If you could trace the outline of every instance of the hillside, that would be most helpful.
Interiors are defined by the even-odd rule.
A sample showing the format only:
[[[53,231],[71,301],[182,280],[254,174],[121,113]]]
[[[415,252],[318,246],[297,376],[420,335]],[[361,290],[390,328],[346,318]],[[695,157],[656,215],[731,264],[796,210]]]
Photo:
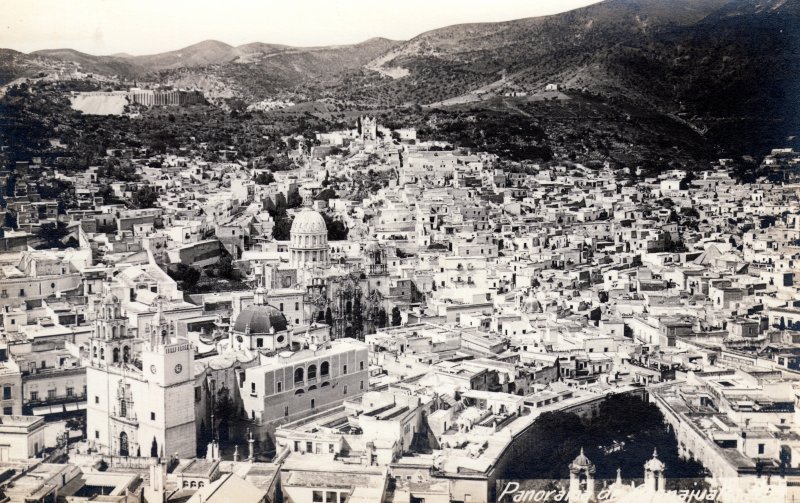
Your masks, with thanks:
[[[759,134],[749,136],[753,144],[746,147],[758,149],[778,143],[797,131],[800,114],[798,75],[800,59],[800,0],[612,0],[558,15],[499,23],[458,25],[428,32],[398,45],[366,66],[381,73],[364,72],[358,79],[362,85],[354,85],[352,79],[344,85],[321,92],[353,99],[356,93],[377,103],[400,102],[432,103],[462,95],[463,101],[477,101],[512,91],[537,92],[552,83],[671,114],[728,146],[739,142],[729,132],[756,128]]]
[[[302,48],[256,42],[235,47],[218,41],[205,41],[179,50],[148,56],[94,56],[67,49],[42,51],[26,55],[9,51],[0,53],[0,83],[59,67],[141,81],[197,87],[215,99],[321,101],[341,109],[384,108],[410,104],[439,106],[481,103],[510,94],[526,94],[551,99],[541,91],[549,84],[557,84],[566,94],[591,96],[661,114],[735,152],[756,153],[783,143],[789,146],[800,137],[800,43],[800,0],[607,0],[601,3],[557,15],[504,22],[457,25],[426,32],[403,43],[379,38],[352,45]]]

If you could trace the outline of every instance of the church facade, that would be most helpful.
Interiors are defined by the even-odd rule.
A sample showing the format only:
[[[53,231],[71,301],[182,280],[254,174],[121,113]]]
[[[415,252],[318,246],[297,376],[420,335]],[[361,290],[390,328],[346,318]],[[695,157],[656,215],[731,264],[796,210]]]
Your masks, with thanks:
[[[164,457],[174,455],[181,457],[193,457],[196,453],[196,430],[194,400],[194,351],[190,341],[174,337],[174,328],[162,318],[160,306],[144,337],[136,339],[127,332],[127,318],[122,316],[119,299],[109,293],[102,299],[95,323],[95,331],[90,343],[90,364],[87,369],[87,434],[90,445],[102,452],[112,455]]]

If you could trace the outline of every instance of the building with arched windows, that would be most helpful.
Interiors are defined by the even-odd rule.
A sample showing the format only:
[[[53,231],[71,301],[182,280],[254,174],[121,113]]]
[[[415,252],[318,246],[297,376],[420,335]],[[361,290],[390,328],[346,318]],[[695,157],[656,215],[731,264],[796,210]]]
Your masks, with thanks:
[[[345,401],[359,396],[369,389],[368,348],[363,342],[348,338],[330,341],[325,338],[316,341],[312,336],[312,343],[306,348],[295,351],[284,351],[262,359],[260,365],[241,370],[239,392],[244,410],[250,419],[253,432],[259,441],[274,445],[274,432],[277,425],[292,420],[303,418],[340,405]]]

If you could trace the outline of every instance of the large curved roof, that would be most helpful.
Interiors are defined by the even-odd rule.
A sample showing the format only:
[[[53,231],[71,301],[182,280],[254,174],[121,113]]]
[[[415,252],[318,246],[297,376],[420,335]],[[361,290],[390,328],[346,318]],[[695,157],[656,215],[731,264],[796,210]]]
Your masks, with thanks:
[[[291,228],[290,233],[311,234],[322,234],[327,235],[327,227],[321,214],[309,208],[306,208],[297,214],[294,219]]]
[[[249,333],[255,335],[272,333],[272,329],[276,332],[285,331],[288,327],[288,323],[282,312],[272,306],[266,305],[250,306],[242,310],[236,319],[233,330],[240,333],[246,333],[249,326]]]

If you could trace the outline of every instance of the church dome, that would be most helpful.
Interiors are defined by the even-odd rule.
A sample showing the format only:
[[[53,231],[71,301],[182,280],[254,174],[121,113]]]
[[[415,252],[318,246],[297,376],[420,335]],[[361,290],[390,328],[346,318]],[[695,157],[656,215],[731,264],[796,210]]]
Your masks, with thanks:
[[[586,457],[582,448],[579,455],[574,459],[571,465],[573,469],[590,468],[594,467],[593,463]]]
[[[653,472],[663,472],[665,468],[664,463],[658,459],[656,450],[654,450],[653,457],[645,463],[645,470]]]
[[[309,208],[306,208],[295,217],[292,224],[290,232],[292,234],[322,234],[327,235],[327,227],[321,214]]]
[[[233,330],[240,333],[245,333],[249,330],[249,334],[268,334],[287,330],[288,323],[283,313],[274,307],[267,305],[261,305],[259,306],[250,306],[242,310],[236,319]]]

